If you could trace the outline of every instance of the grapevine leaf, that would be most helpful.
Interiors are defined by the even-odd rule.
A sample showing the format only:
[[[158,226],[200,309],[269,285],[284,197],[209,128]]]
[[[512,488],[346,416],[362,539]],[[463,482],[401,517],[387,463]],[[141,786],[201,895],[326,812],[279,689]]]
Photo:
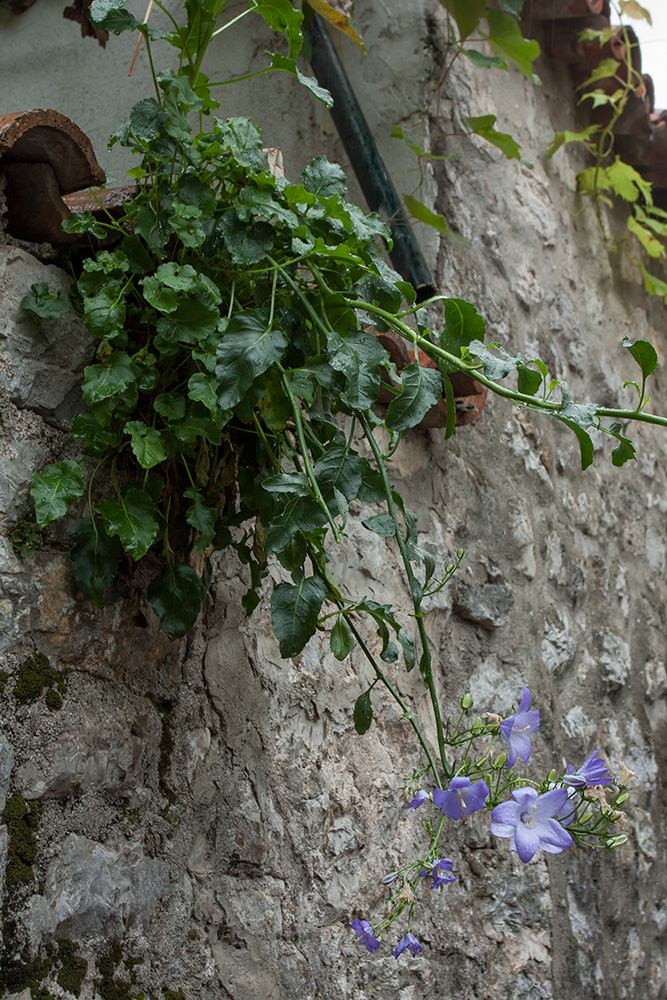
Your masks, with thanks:
[[[91,519],[84,518],[76,521],[69,530],[69,537],[72,543],[71,557],[74,576],[83,595],[96,607],[104,607],[104,594],[115,578],[121,551],[121,546],[118,539],[109,537],[104,531],[98,530]]]
[[[520,71],[532,79],[533,75],[532,63],[540,56],[540,47],[536,41],[523,38],[517,22],[509,15],[493,9],[487,9],[486,14],[489,30],[489,41],[492,49],[500,57],[514,63]]]
[[[373,717],[373,711],[371,699],[371,690],[369,689],[361,695],[356,700],[353,713],[353,719],[356,732],[360,735],[364,735],[370,727]]]
[[[465,125],[474,133],[500,149],[508,159],[520,159],[520,146],[512,136],[506,133],[499,132],[493,127],[497,116],[491,114],[475,117],[467,117],[463,119]]]
[[[170,638],[179,638],[186,634],[195,624],[201,607],[202,591],[201,581],[194,569],[186,563],[168,567],[163,574],[153,580],[147,589],[147,597],[160,621],[163,630]]]
[[[330,636],[330,644],[332,653],[338,661],[343,661],[351,652],[354,647],[354,640],[351,632],[347,624],[341,614],[338,618]]]
[[[273,630],[280,644],[280,655],[285,658],[296,656],[303,648],[315,632],[319,614],[325,595],[325,587],[319,577],[303,578],[296,584],[281,583],[274,590],[271,596],[271,610]]]
[[[441,373],[434,369],[422,367],[416,359],[402,371],[401,378],[402,392],[390,402],[385,420],[387,428],[399,432],[403,432],[417,425],[441,397],[443,386]]]
[[[558,149],[567,144],[577,142],[586,145],[600,129],[600,125],[592,125],[580,132],[574,132],[566,130],[555,133],[553,140],[547,148],[547,155],[550,159]]]
[[[38,528],[43,528],[51,522],[64,516],[73,502],[82,496],[84,487],[83,471],[76,461],[65,460],[59,463],[46,466],[41,474],[33,474],[30,493],[34,501]]]

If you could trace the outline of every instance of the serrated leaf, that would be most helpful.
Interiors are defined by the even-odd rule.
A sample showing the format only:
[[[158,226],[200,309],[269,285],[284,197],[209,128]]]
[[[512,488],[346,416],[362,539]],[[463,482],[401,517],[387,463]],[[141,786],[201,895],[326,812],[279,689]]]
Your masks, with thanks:
[[[319,613],[326,593],[325,586],[319,577],[303,578],[296,584],[281,583],[274,590],[271,596],[271,611],[273,630],[280,644],[280,653],[283,658],[292,657],[297,655],[316,631]]]
[[[520,146],[512,136],[506,133],[498,132],[494,127],[497,116],[490,114],[476,117],[463,117],[464,124],[474,133],[498,148],[509,159],[520,159]]]
[[[373,717],[373,711],[371,699],[371,690],[369,689],[357,698],[353,712],[353,719],[355,730],[359,735],[363,735],[367,732],[371,725]]]
[[[142,421],[127,421],[124,428],[124,433],[129,434],[131,438],[131,449],[142,468],[150,469],[166,460],[167,456],[163,443],[163,436],[160,431],[149,427]]]
[[[456,22],[459,32],[459,41],[463,41],[476,30],[480,19],[486,16],[486,0],[440,0],[440,2]]]
[[[500,57],[514,63],[519,70],[532,80],[533,74],[533,62],[540,56],[540,47],[536,41],[523,38],[517,22],[509,15],[493,9],[487,9],[486,16],[489,29],[489,41],[492,49]]]
[[[438,370],[422,367],[416,360],[401,371],[401,393],[393,399],[389,405],[385,421],[387,427],[396,432],[403,432],[418,425],[430,408],[435,405],[441,397],[443,389],[442,377]]]
[[[646,21],[651,27],[653,23],[651,15],[648,9],[639,4],[636,0],[619,0],[619,6],[621,14],[627,16],[632,19]]]
[[[355,645],[355,641],[349,628],[342,615],[338,617],[330,637],[330,644],[331,650],[335,658],[339,661],[343,661],[352,651]]]
[[[335,0],[328,2],[325,0],[309,0],[309,6],[323,17],[325,20],[352,40],[362,53],[367,52],[361,38],[353,23],[350,13],[345,9],[340,9],[340,4]]]
[[[102,518],[107,535],[118,537],[125,551],[137,560],[144,556],[157,537],[159,528],[156,518],[157,513],[154,502],[148,494],[140,489],[130,488],[120,500],[107,497],[98,503],[96,510]]]
[[[371,516],[362,522],[363,526],[372,531],[384,537],[393,537],[396,532],[396,526],[392,517],[386,512]]]
[[[96,607],[104,607],[104,594],[115,578],[122,546],[117,538],[111,538],[103,531],[97,528],[90,518],[76,520],[68,532],[72,545],[70,552],[74,576],[83,595]]]
[[[22,298],[21,305],[22,309],[33,313],[43,319],[56,319],[63,315],[70,310],[70,304],[67,295],[63,293],[63,289],[59,288],[56,294],[49,293],[48,282],[38,282],[31,285],[31,292]]]
[[[623,346],[627,349],[641,369],[642,373],[644,379],[648,378],[658,367],[658,358],[654,346],[648,342],[643,340],[639,340],[633,343],[626,336],[623,341]]]
[[[160,621],[161,628],[170,638],[181,638],[195,625],[201,607],[202,591],[201,581],[194,569],[185,563],[169,566],[163,574],[153,580],[147,589],[147,597]]]
[[[600,126],[596,125],[592,125],[580,132],[574,132],[566,130],[555,133],[554,137],[546,151],[549,158],[553,156],[558,149],[567,144],[575,142],[586,145],[596,133],[600,130]]]
[[[405,194],[404,201],[406,207],[412,216],[419,221],[427,224],[448,235],[452,235],[449,230],[444,216],[434,212],[421,202],[410,195]]]
[[[239,403],[256,378],[282,357],[287,345],[287,338],[283,330],[269,328],[267,312],[262,309],[250,309],[234,315],[230,321],[218,347],[217,354],[216,375],[219,385],[218,405],[224,410],[231,409]]]
[[[607,180],[613,192],[627,202],[636,202],[641,192],[643,195],[647,188],[647,183],[633,167],[623,161],[617,156],[612,164],[607,168],[606,173]],[[649,195],[651,186],[648,183],[648,189]]]
[[[486,330],[486,325],[484,320],[477,312],[472,304],[464,300],[452,298],[444,300],[445,320],[444,327],[439,338],[441,347],[448,352],[458,358],[461,352],[461,348],[469,346],[472,340],[483,337]]]
[[[51,522],[64,516],[73,502],[82,497],[84,486],[83,471],[76,461],[65,460],[59,463],[46,466],[41,474],[33,474],[30,492],[35,505],[36,519],[38,527],[43,528]]]

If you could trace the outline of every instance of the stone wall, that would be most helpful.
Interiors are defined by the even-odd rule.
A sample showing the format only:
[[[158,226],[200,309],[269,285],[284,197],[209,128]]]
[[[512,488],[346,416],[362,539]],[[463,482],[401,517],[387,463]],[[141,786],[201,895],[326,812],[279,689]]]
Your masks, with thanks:
[[[453,713],[464,690],[471,690],[478,709],[506,714],[527,683],[543,722],[535,746],[536,768],[581,761],[597,746],[638,773],[638,787],[629,804],[629,842],[611,856],[578,848],[524,865],[488,832],[488,816],[450,825],[445,845],[459,880],[420,906],[415,931],[425,947],[421,957],[370,956],[356,944],[349,921],[383,912],[381,877],[424,844],[419,815],[404,811],[400,782],[420,762],[411,731],[390,702],[375,701],[376,722],[363,738],[351,731],[351,706],[370,678],[363,660],[336,663],[321,632],[295,660],[282,661],[268,622],[268,580],[262,602],[249,621],[241,611],[244,571],[230,555],[218,554],[202,617],[186,641],[167,641],[129,579],[114,585],[107,608],[95,611],[79,597],[69,572],[64,527],[54,525],[36,551],[20,553],[32,470],[74,454],[63,431],[76,405],[76,380],[94,350],[71,316],[50,325],[20,312],[19,301],[34,280],[63,285],[67,277],[16,248],[0,248],[0,525],[3,534],[0,579],[1,718],[0,757],[0,862],[5,870],[3,972],[9,994],[40,984],[53,997],[269,1000],[457,1000],[461,998],[665,998],[665,762],[665,438],[651,427],[637,427],[638,462],[613,470],[605,441],[593,467],[581,473],[576,439],[563,428],[490,398],[480,420],[445,443],[441,431],[412,432],[397,451],[392,474],[419,518],[422,544],[442,562],[461,546],[468,554],[455,582],[432,602],[426,620],[446,709]],[[487,74],[459,61],[448,82],[437,123],[422,117],[442,41],[442,24],[422,4],[356,4],[369,49],[366,61],[342,45],[353,82],[401,190],[411,190],[404,151],[387,137],[392,125],[460,132],[462,115],[497,113],[499,127],[517,136],[530,169],[475,139],[445,139],[445,151],[466,157],[438,162],[426,186],[464,243],[427,241],[439,287],[449,295],[469,298],[488,321],[488,339],[545,359],[574,395],[612,406],[626,399],[621,383],[633,374],[621,338],[649,338],[663,359],[665,326],[663,305],[645,296],[628,249],[612,256],[603,245],[591,216],[574,214],[577,154],[543,152],[555,128],[574,127],[574,97],[566,77],[543,60],[540,90],[516,74]],[[267,144],[282,144],[288,175],[315,153],[341,154],[325,115],[286,80],[269,86]],[[334,558],[334,571],[352,593],[406,606],[395,553],[386,539],[363,532],[359,510]],[[427,713],[419,679],[396,671],[398,691]],[[659,372],[654,384],[655,409],[665,413],[665,377]],[[509,616],[479,609],[490,594],[500,599]],[[91,67],[93,42],[71,41]],[[263,52],[267,40],[259,32],[244,43]],[[124,66],[112,37],[104,57]]]

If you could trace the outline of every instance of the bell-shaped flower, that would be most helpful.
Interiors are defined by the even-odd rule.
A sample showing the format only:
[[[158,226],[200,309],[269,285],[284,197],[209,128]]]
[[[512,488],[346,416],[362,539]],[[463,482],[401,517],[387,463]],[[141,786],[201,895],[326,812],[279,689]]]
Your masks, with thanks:
[[[562,783],[576,789],[581,789],[611,783],[613,779],[607,767],[605,760],[599,755],[601,751],[597,750],[590,755],[579,769],[575,771],[572,765],[567,765],[566,773]]]
[[[420,878],[431,876],[433,880],[431,888],[435,888],[442,885],[450,884],[456,880],[455,876],[449,874],[453,869],[453,860],[446,858],[432,861],[430,869],[425,869],[420,872]]]
[[[484,801],[489,793],[489,789],[484,781],[478,781],[473,785],[468,777],[459,776],[451,779],[448,791],[436,788],[433,793],[433,802],[445,815],[454,820],[460,819],[462,815],[469,815],[484,808]]]
[[[574,843],[570,835],[556,818],[568,801],[568,792],[566,788],[553,789],[541,795],[532,787],[522,787],[511,792],[513,801],[502,802],[492,811],[490,828],[492,833],[501,838],[510,838],[510,850],[517,852],[521,861],[525,863],[531,860],[540,848],[548,853],[557,854]]]
[[[509,744],[510,750],[506,764],[508,768],[513,767],[518,757],[525,763],[530,758],[532,751],[530,736],[539,726],[539,710],[530,710],[531,694],[528,688],[524,686],[522,692],[522,699],[516,713],[500,723],[500,731]]]
[[[430,799],[429,793],[422,789],[418,790],[414,797],[405,807],[415,809],[419,808],[422,804]]]
[[[409,930],[400,940],[393,953],[395,958],[398,958],[401,953],[406,950],[410,950],[413,956],[415,956],[423,950],[423,947],[414,935]]]
[[[364,920],[355,919],[351,925],[357,936],[360,943],[364,945],[369,953],[375,953],[379,949],[381,942],[373,936],[373,929],[371,925],[368,921]]]

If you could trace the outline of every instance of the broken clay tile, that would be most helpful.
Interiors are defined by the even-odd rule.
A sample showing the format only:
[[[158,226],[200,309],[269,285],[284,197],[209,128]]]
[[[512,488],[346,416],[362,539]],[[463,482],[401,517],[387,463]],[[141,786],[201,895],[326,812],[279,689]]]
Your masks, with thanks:
[[[61,199],[71,213],[82,214],[86,212],[101,216],[107,213],[117,215],[123,206],[136,198],[140,190],[138,185],[129,185],[113,188],[91,188],[64,195]]]
[[[55,111],[38,109],[0,116],[0,170],[8,163],[48,163],[53,169],[60,193],[65,194],[105,182],[105,175],[94,154],[91,142],[80,128],[65,116]]]

